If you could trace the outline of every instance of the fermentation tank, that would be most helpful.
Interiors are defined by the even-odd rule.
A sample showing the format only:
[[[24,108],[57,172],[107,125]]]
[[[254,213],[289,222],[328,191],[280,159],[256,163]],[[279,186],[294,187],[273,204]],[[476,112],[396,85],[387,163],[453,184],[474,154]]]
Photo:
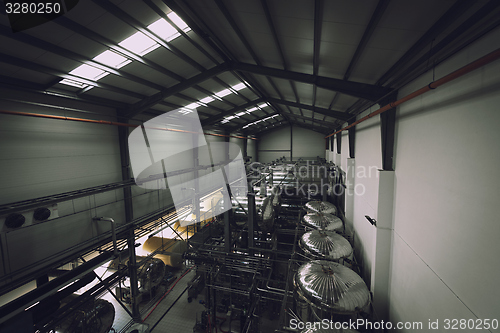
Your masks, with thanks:
[[[336,215],[337,211],[335,205],[329,202],[313,200],[306,203],[305,207],[308,212],[327,213],[331,214]]]
[[[331,260],[337,260],[349,257],[352,253],[352,248],[349,242],[345,238],[333,231],[312,230],[303,234],[299,241],[299,245],[304,252],[313,258]]]
[[[343,224],[342,220],[338,217],[334,215],[327,213],[319,213],[315,212],[313,213],[309,213],[303,216],[302,220],[304,224],[312,228],[322,230],[343,230]]]
[[[101,299],[97,299],[86,303],[76,310],[59,324],[56,327],[55,331],[59,333],[105,333],[109,332],[114,322],[115,312],[114,306],[108,301]]]
[[[352,270],[338,263],[325,260],[314,260],[300,266],[294,278],[294,283],[298,299],[298,301],[306,301],[317,318],[331,318],[335,315],[347,315],[359,312],[368,305],[370,299],[370,295],[367,287],[363,280]]]

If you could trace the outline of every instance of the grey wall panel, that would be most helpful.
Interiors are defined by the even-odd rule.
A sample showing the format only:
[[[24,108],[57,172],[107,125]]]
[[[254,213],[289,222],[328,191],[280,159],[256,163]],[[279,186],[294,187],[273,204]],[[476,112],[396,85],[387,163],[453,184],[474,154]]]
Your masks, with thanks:
[[[285,156],[285,158],[289,160],[290,158],[290,152],[283,151],[281,152],[263,151],[259,151],[259,162],[263,163],[267,163],[272,162],[272,161],[282,157]]]
[[[284,127],[264,134],[259,140],[258,147],[259,161],[265,163],[284,156],[290,159],[290,152],[294,161],[299,158],[308,159],[316,159],[317,156],[324,157],[325,151],[324,135],[320,133],[309,130],[305,128],[294,126],[291,133],[290,127]]]
[[[235,138],[231,137],[230,139],[230,143],[233,143],[239,146],[241,150],[242,154],[244,150],[244,140],[239,138]]]
[[[253,162],[258,161],[257,158],[258,158],[257,153],[257,148],[258,142],[255,140],[248,139],[247,144],[247,155],[252,157],[251,161]]]
[[[258,146],[259,151],[274,150],[290,150],[290,127],[283,127],[274,131],[268,132],[261,136],[259,143],[259,148]]]
[[[324,135],[320,133],[301,127],[293,126],[292,153],[293,159],[296,160],[299,158],[305,159],[313,159],[315,160],[317,156],[324,157],[325,153],[325,142]]]
[[[7,115],[0,115],[0,161],[1,165],[0,180],[0,204],[28,199],[117,181],[121,180],[121,172],[116,127],[93,124]],[[30,112],[37,111],[31,109],[24,110]],[[6,105],[10,110],[13,105]]]
[[[117,127],[105,125],[12,115],[0,115],[0,204],[24,200],[116,182],[122,180]],[[67,255],[81,247],[82,242],[89,240],[110,229],[109,223],[96,225],[91,217],[98,216],[106,216],[114,218],[119,224],[124,222],[123,190],[119,190],[79,199],[58,203],[58,218],[4,233],[2,238],[6,249],[3,254],[8,273],[32,265],[44,264],[49,258],[57,254]],[[111,120],[117,121],[114,110],[78,102],[71,102],[51,96],[42,96],[4,91],[0,93],[1,98],[17,98],[31,102],[53,103],[54,107],[0,100],[0,108],[5,110],[70,116],[90,119]],[[78,108],[82,112],[78,112],[63,108]]]

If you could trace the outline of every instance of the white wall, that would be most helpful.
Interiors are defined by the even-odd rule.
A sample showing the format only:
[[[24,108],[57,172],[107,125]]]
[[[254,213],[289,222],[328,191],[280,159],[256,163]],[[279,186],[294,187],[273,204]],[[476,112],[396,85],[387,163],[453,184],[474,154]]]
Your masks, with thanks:
[[[381,155],[381,147],[380,122],[378,117],[374,117],[356,126],[355,143],[355,166],[354,170],[346,170],[346,172],[355,172],[354,189],[345,193],[353,200],[353,219],[352,223],[356,233],[355,238],[356,255],[358,262],[363,268],[365,282],[369,283],[371,278],[370,274],[374,260],[375,232],[375,228],[366,220],[365,215],[376,218],[377,214],[378,190],[378,170],[382,168]],[[341,141],[347,145],[342,148],[342,155],[344,156],[349,154],[348,136],[344,136]],[[358,116],[358,119],[364,116],[377,107],[374,107]]]
[[[395,165],[393,199],[388,205],[393,208],[392,221],[386,221],[392,236],[387,239],[389,256],[381,259],[375,254],[379,252],[378,235],[383,230],[374,228],[363,216],[368,215],[377,219],[381,205],[385,198],[380,195],[376,172],[369,173],[370,169],[381,168],[380,117],[374,117],[356,127],[355,176],[354,184],[364,186],[364,194],[345,199],[347,208],[350,200],[354,209],[350,218],[356,234],[356,255],[364,270],[363,277],[370,287],[377,286],[370,278],[379,260],[390,261],[388,288],[388,315],[391,322],[423,322],[423,332],[444,330],[444,319],[498,319],[500,292],[498,285],[500,268],[497,264],[500,253],[500,224],[497,216],[500,199],[498,168],[500,164],[500,114],[497,109],[500,104],[500,60],[442,86],[400,106],[397,112],[394,161]],[[498,47],[500,33],[497,29],[436,68],[435,75],[437,79],[477,59]],[[432,79],[432,73],[427,73],[399,91],[400,98],[428,84]],[[343,132],[341,166],[346,171],[349,152],[347,132]],[[428,330],[428,320],[440,322],[440,330]],[[410,328],[399,332],[415,332]]]
[[[395,156],[396,172],[394,221],[395,225],[391,285],[391,317],[395,320],[416,320],[427,321],[429,317],[442,321],[446,318],[498,318],[500,293],[498,286],[500,267],[496,264],[500,253],[498,211],[500,180],[497,169],[500,164],[499,133],[500,115],[497,108],[500,103],[500,61],[492,63],[400,106],[397,116],[397,142]],[[437,79],[497,48],[500,35],[498,30],[469,47],[436,69]],[[432,76],[428,73],[400,91],[401,97],[429,83]]]

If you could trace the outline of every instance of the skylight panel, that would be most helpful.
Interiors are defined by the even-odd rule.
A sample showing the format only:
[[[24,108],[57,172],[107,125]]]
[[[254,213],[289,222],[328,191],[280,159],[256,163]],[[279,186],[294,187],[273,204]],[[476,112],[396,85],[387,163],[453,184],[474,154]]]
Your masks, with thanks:
[[[180,33],[177,32],[176,28],[166,21],[166,20],[162,18],[147,27],[157,35],[168,42],[180,36]]]
[[[198,107],[199,105],[200,107],[200,104],[196,102],[190,104],[186,106],[185,107],[185,108],[190,109],[194,109]]]
[[[110,50],[107,50],[93,58],[93,60],[118,69],[126,65],[132,61]]]
[[[139,55],[142,56],[150,52],[160,46],[153,40],[142,33],[138,32],[122,41],[118,45],[125,48],[130,51]]]
[[[205,103],[205,104],[210,102],[214,100],[214,98],[210,96],[206,97],[200,100],[201,103]]]
[[[100,79],[109,74],[109,73],[95,67],[85,64],[84,64],[69,72],[69,74],[82,77],[88,79],[96,81]]]
[[[232,93],[230,90],[231,89],[225,89],[217,93],[215,93],[215,97],[216,96],[221,98],[228,95]]]
[[[191,30],[187,24],[174,12],[170,12],[167,16],[173,23],[177,25],[177,27],[185,32],[189,31]]]
[[[232,85],[232,89],[236,90],[237,91],[241,90],[247,87],[246,86],[244,83],[240,83],[238,84],[237,84],[233,86]]]
[[[79,88],[83,88],[82,89],[88,86],[89,85],[85,84],[84,83],[69,79],[64,79],[59,82],[59,83],[67,85],[72,86]]]

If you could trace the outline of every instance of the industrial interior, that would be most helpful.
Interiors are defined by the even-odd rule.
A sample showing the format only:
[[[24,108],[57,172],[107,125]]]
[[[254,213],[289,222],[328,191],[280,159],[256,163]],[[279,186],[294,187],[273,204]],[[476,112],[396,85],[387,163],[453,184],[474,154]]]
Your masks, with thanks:
[[[0,21],[0,333],[20,333],[301,332],[440,332],[452,330],[500,332],[500,265],[500,225],[498,221],[500,149],[500,1],[496,0],[291,0],[95,0],[57,1],[50,8],[64,12],[48,21],[31,21],[34,14],[13,17],[5,0]]]

